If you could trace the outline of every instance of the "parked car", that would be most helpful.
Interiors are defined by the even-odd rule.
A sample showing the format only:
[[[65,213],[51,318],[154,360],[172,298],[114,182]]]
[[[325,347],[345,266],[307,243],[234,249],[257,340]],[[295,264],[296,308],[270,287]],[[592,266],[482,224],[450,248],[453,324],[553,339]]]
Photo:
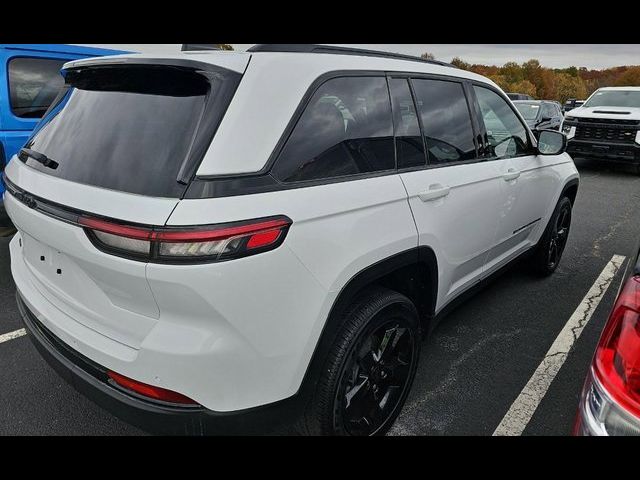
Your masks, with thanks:
[[[630,259],[614,305],[597,347],[593,361],[584,386],[574,429],[574,435],[601,436],[640,436],[640,244]]]
[[[123,53],[119,51],[70,45],[52,44],[0,44],[0,171],[4,169],[6,162],[22,147],[37,123],[57,96],[64,83],[60,70],[65,62],[76,59]],[[0,228],[8,226],[9,220],[0,199]],[[5,190],[0,181],[0,198]]]
[[[66,88],[4,175],[8,188],[4,203],[18,230],[10,245],[12,272],[17,288],[19,309],[32,339],[45,358],[83,393],[126,420],[152,431],[191,433],[268,431],[275,423],[301,433],[367,435],[386,432],[400,411],[415,375],[423,333],[428,334],[454,300],[524,254],[539,273],[549,275],[556,269],[566,242],[579,179],[571,158],[564,153],[565,135],[543,130],[537,141],[500,88],[486,78],[436,62],[373,51],[310,45],[258,45],[245,52],[194,52],[163,58],[134,55],[69,62],[65,67]]]
[[[552,103],[556,105],[563,114],[564,114],[564,108],[562,104],[558,101],[552,100],[545,100]]]
[[[512,100],[512,101],[519,100],[535,100],[531,96],[527,94],[515,93],[507,93],[508,98]]]
[[[562,127],[568,138],[568,152],[575,157],[585,157],[600,161],[634,165],[640,175],[640,87],[606,87],[598,90],[580,107],[571,110],[570,115],[565,116]]]
[[[521,114],[528,125],[534,132],[540,130],[548,129],[559,130],[563,117],[561,110],[557,102],[549,101],[539,101],[534,100],[530,101],[514,101],[513,103]]]
[[[566,113],[570,111],[583,105],[585,100],[570,99],[565,102],[565,103],[563,107],[563,112]]]

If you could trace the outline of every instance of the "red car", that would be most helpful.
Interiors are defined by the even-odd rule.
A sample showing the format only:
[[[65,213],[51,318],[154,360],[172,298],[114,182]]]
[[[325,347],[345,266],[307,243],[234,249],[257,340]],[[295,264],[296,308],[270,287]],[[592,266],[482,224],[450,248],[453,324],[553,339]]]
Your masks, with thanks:
[[[640,253],[636,249],[636,254],[628,265],[620,291],[601,337],[582,393],[573,435],[623,436],[640,435]]]

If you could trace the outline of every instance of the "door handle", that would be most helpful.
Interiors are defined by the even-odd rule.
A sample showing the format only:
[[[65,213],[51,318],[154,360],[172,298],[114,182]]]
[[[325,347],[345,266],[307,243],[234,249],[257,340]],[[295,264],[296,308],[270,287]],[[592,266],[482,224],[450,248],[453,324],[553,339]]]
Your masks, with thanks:
[[[506,181],[511,181],[515,180],[519,178],[521,174],[521,172],[516,170],[512,168],[511,168],[507,170],[507,173],[503,174],[503,179]]]
[[[431,184],[427,190],[425,190],[418,194],[419,198],[424,202],[432,201],[441,198],[446,197],[450,192],[451,188],[448,186],[444,186],[440,184]]]

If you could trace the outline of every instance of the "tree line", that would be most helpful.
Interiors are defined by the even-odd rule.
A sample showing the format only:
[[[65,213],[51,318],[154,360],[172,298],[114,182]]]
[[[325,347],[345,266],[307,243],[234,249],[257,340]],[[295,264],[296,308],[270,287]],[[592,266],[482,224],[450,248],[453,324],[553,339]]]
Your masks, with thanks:
[[[607,86],[640,86],[640,66],[622,66],[599,70],[589,69],[585,67],[571,67],[560,69],[554,69],[543,67],[538,60],[532,59],[521,64],[514,62],[509,62],[500,67],[468,63],[456,56],[450,63],[459,68],[480,74],[491,79],[507,92],[522,93],[527,94],[537,99],[556,100],[563,103],[570,98],[585,99],[599,88]],[[426,53],[421,56],[427,59],[434,59],[433,54]]]

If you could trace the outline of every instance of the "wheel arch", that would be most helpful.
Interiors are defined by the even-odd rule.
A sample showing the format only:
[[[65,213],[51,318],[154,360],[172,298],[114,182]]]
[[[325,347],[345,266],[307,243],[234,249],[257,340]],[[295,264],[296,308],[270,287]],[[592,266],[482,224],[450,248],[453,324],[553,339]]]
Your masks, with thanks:
[[[564,186],[559,197],[558,196],[558,201],[564,196],[566,196],[571,200],[572,206],[575,205],[575,201],[576,199],[579,186],[579,178],[573,178],[568,181]]]
[[[428,329],[435,314],[438,288],[438,267],[436,255],[430,247],[422,246],[392,255],[365,268],[356,274],[344,285],[333,304],[310,361],[299,391],[303,396],[312,395],[317,380],[323,368],[327,353],[331,347],[342,324],[342,315],[359,293],[374,285],[384,286],[405,295],[413,301],[418,310],[423,331]]]
[[[438,287],[438,267],[436,255],[430,247],[421,246],[395,254],[365,268],[356,274],[345,284],[334,302],[327,319],[326,331],[329,323],[337,321],[336,320],[352,302],[359,292],[372,285],[380,285],[405,295],[413,301],[423,319],[432,317],[435,311]]]

